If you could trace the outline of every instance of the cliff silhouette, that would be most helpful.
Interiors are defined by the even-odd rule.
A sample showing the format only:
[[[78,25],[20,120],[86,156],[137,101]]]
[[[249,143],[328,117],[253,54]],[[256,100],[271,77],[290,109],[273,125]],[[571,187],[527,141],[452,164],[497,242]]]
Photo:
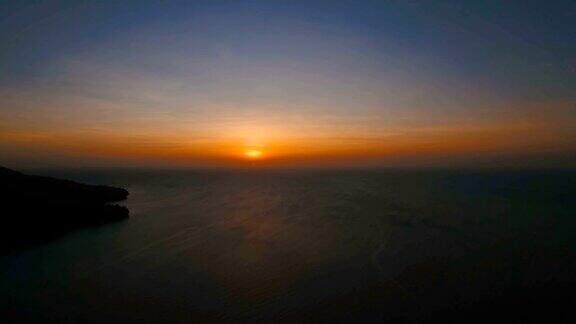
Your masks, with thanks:
[[[98,225],[128,218],[129,212],[126,207],[115,205],[110,203],[125,200],[129,194],[127,190],[119,188],[84,184],[71,181],[42,176],[28,175],[0,166],[0,192],[2,213],[0,231],[0,254],[4,254],[43,243],[49,241],[78,228]]]

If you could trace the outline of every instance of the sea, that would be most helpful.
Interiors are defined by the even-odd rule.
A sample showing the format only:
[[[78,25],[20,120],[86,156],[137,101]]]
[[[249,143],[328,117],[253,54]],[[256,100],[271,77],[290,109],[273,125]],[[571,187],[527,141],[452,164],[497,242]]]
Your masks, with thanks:
[[[74,231],[43,245],[0,257],[0,317],[17,322],[98,323],[313,322],[349,322],[420,321],[457,317],[476,319],[492,318],[498,310],[519,321],[545,316],[547,320],[574,321],[576,270],[576,170],[501,170],[411,169],[281,170],[251,169],[41,169],[27,172],[126,188],[130,193],[128,200],[121,203],[130,209],[129,220]]]

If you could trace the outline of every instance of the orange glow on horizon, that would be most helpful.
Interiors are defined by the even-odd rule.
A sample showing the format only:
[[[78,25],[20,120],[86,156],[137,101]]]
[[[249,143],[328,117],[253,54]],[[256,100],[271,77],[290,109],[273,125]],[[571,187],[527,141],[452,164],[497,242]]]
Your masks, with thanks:
[[[164,128],[140,129],[139,133],[126,134],[124,129],[111,128],[94,133],[91,129],[22,129],[0,133],[0,149],[9,150],[22,159],[32,159],[33,154],[43,154],[48,157],[55,156],[64,161],[86,160],[91,161],[106,157],[106,163],[154,165],[243,167],[247,163],[253,163],[259,167],[357,165],[414,164],[453,159],[469,156],[485,155],[489,157],[496,154],[517,155],[540,151],[553,145],[560,150],[573,150],[574,144],[567,135],[550,129],[561,124],[555,119],[538,118],[540,119],[488,121],[469,123],[455,123],[443,125],[406,126],[383,129],[364,124],[346,128],[336,125],[318,129],[306,123],[284,125],[277,122],[263,120],[244,127],[218,128],[218,132],[210,133],[203,137],[185,130]],[[42,147],[44,151],[35,151],[37,147]]]
[[[251,160],[255,160],[260,159],[263,157],[263,152],[260,150],[253,149],[249,149],[244,152],[244,156],[249,159]]]

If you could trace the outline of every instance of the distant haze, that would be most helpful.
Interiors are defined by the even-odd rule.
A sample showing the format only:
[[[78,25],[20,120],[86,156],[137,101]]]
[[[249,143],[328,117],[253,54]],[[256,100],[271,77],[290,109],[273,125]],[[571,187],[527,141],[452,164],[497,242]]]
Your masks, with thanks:
[[[0,4],[0,164],[13,166],[308,167],[411,167],[429,166],[576,167],[576,3],[572,1],[266,1],[8,1]]]

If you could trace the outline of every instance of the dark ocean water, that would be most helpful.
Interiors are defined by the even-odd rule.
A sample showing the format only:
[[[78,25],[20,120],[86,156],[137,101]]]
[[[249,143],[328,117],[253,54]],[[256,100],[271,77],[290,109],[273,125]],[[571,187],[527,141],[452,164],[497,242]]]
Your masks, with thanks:
[[[392,319],[422,320],[452,314],[471,314],[483,308],[482,316],[490,316],[492,310],[503,308],[515,318],[533,317],[530,307],[542,307],[551,319],[574,319],[569,310],[576,306],[572,292],[576,283],[576,171],[397,171],[393,170],[297,171],[246,170],[242,171],[43,170],[35,172],[92,183],[122,186],[131,192],[127,203],[132,217],[124,222],[75,231],[49,244],[0,258],[0,301],[3,315],[18,319],[93,322],[285,321],[324,321],[328,320],[377,321]]]

